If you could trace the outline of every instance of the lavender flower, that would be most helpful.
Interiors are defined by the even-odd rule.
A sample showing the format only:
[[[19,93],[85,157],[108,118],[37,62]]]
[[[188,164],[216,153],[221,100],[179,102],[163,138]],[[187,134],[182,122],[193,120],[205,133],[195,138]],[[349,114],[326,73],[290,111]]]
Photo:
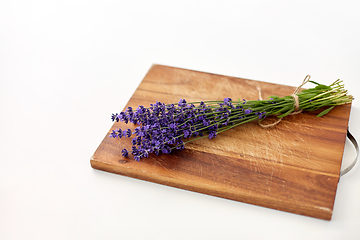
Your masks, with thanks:
[[[250,109],[246,109],[245,112],[245,114],[249,114],[253,111]]]
[[[113,138],[130,137],[134,135],[131,141],[132,145],[131,153],[136,161],[140,161],[141,158],[148,157],[151,153],[159,154],[160,152],[168,154],[175,149],[180,150],[185,148],[185,144],[194,140],[206,137],[210,139],[215,138],[218,134],[241,124],[252,121],[262,121],[266,116],[273,115],[283,117],[295,110],[294,99],[291,95],[281,98],[277,96],[272,96],[267,100],[246,101],[245,99],[233,102],[231,98],[226,98],[222,101],[205,101],[188,103],[185,99],[180,99],[179,103],[167,104],[159,102],[152,104],[147,108],[141,105],[134,111],[130,106],[123,112],[111,116],[112,121],[128,123],[138,124],[133,133],[130,129],[121,130],[121,129],[112,130],[109,136]],[[299,109],[310,111],[316,110],[324,105],[331,106],[338,105],[351,102],[352,97],[347,95],[339,81],[336,81],[333,85],[326,86],[315,83],[317,87],[303,91],[297,94],[299,102]],[[122,156],[126,157],[130,154],[126,149],[122,149]]]
[[[128,151],[125,149],[124,149],[120,152],[122,152],[122,156],[127,157],[128,157]]]
[[[115,138],[119,138],[117,137],[121,138],[123,136],[122,131],[120,128],[119,129],[113,130],[112,129],[112,133],[110,133],[109,137]]]
[[[111,132],[109,137],[116,138],[118,137],[118,135],[115,130],[112,130],[112,134]]]

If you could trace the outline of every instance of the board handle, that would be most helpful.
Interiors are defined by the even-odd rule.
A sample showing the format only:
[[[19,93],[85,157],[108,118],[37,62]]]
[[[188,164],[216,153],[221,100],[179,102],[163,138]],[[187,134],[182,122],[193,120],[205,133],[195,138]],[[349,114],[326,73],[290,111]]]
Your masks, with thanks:
[[[359,153],[359,149],[358,144],[356,140],[350,132],[348,128],[347,133],[347,138],[351,141],[354,146],[356,151],[356,155],[355,158],[351,164],[340,172],[340,177],[344,175],[350,171],[355,165],[357,161]]]

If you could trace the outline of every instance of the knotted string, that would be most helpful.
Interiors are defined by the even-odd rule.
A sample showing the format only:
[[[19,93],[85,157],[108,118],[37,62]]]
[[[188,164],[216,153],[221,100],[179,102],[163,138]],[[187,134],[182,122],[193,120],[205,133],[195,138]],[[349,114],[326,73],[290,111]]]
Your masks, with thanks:
[[[310,81],[310,75],[307,75],[303,81],[302,84],[297,87],[293,93],[293,94],[289,95],[294,98],[295,111],[289,114],[289,115],[293,115],[298,114],[302,112],[302,109],[299,110],[299,103],[298,94],[303,86],[308,82]],[[279,118],[278,120],[273,123],[268,124],[264,124],[259,121],[258,123],[261,127],[265,128],[272,127],[276,125],[281,122],[282,118]],[[261,90],[258,86],[259,95],[259,99],[263,101],[262,97]]]
[[[354,167],[357,162],[357,161],[359,154],[359,147],[357,142],[355,138],[353,137],[348,128],[347,132],[347,136],[350,141],[354,145],[356,153],[355,159],[353,161],[349,166],[344,169],[340,171],[340,173],[339,177],[343,176],[347,173]],[[310,81],[310,75],[307,75],[300,86],[299,85],[291,95],[294,99],[295,111],[288,115],[294,115],[302,112],[302,109],[299,110],[299,104],[298,95],[297,95],[300,91],[302,86],[303,86],[308,82]],[[267,124],[262,124],[260,120],[258,123],[261,127],[266,128],[274,126],[278,124],[282,119],[283,118],[279,118],[278,120],[273,123]],[[263,101],[262,97],[261,90],[258,86],[259,95],[259,99]],[[340,177],[339,180],[340,182]]]

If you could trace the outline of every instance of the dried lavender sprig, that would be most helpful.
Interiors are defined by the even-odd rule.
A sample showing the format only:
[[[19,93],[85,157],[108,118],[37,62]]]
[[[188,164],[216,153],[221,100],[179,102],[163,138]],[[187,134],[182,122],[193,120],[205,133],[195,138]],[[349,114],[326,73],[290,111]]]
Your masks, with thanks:
[[[316,87],[304,90],[296,94],[297,100],[292,96],[286,96],[281,98],[277,96],[271,96],[265,100],[254,100],[246,101],[245,99],[234,101],[230,98],[225,98],[224,101],[204,101],[187,103],[185,99],[180,99],[179,103],[167,104],[159,102],[152,104],[147,108],[140,105],[135,111],[129,106],[124,113],[112,114],[112,121],[122,121],[126,123],[130,122],[139,125],[133,133],[130,129],[121,130],[117,129],[112,131],[109,136],[114,138],[131,137],[131,135],[136,135],[132,139],[132,148],[130,152],[137,162],[143,157],[147,157],[151,153],[170,153],[174,149],[184,149],[185,144],[198,139],[207,137],[211,139],[215,137],[219,134],[241,124],[256,120],[262,121],[266,116],[275,115],[280,118],[284,117],[296,111],[313,111],[326,106],[331,107],[318,114],[318,116],[326,115],[334,106],[348,103],[353,100],[352,96],[348,95],[341,80],[337,80],[332,84],[327,86],[311,81]],[[127,157],[129,153],[128,149],[122,149],[122,155]]]

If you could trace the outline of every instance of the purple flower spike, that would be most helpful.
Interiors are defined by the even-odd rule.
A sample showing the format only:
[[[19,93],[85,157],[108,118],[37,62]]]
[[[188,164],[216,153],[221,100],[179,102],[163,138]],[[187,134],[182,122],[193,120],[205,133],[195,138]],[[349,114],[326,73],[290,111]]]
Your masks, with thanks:
[[[126,131],[126,135],[127,137],[131,137],[131,133],[132,134],[130,129],[127,129]]]
[[[122,153],[123,158],[124,157],[128,157],[128,152],[125,148],[121,151]]]
[[[251,109],[246,109],[245,112],[245,114],[249,114],[253,112],[252,111]]]
[[[121,134],[123,133],[121,129],[119,128],[117,131],[116,129],[117,135],[120,139],[123,135]]]
[[[228,103],[229,102],[233,100],[230,98],[224,98],[224,103]]]
[[[114,130],[112,130],[112,133],[110,133],[109,137],[116,138],[118,137],[118,135],[116,131]]]
[[[178,101],[178,106],[181,107],[186,107],[186,100],[184,99],[180,99],[179,103]]]
[[[209,137],[209,139],[215,138],[217,135],[215,131],[211,131],[213,132],[210,132]]]
[[[116,114],[112,114],[111,118],[113,122],[114,121],[116,120],[118,123],[119,119],[117,116],[118,116],[117,112]]]

